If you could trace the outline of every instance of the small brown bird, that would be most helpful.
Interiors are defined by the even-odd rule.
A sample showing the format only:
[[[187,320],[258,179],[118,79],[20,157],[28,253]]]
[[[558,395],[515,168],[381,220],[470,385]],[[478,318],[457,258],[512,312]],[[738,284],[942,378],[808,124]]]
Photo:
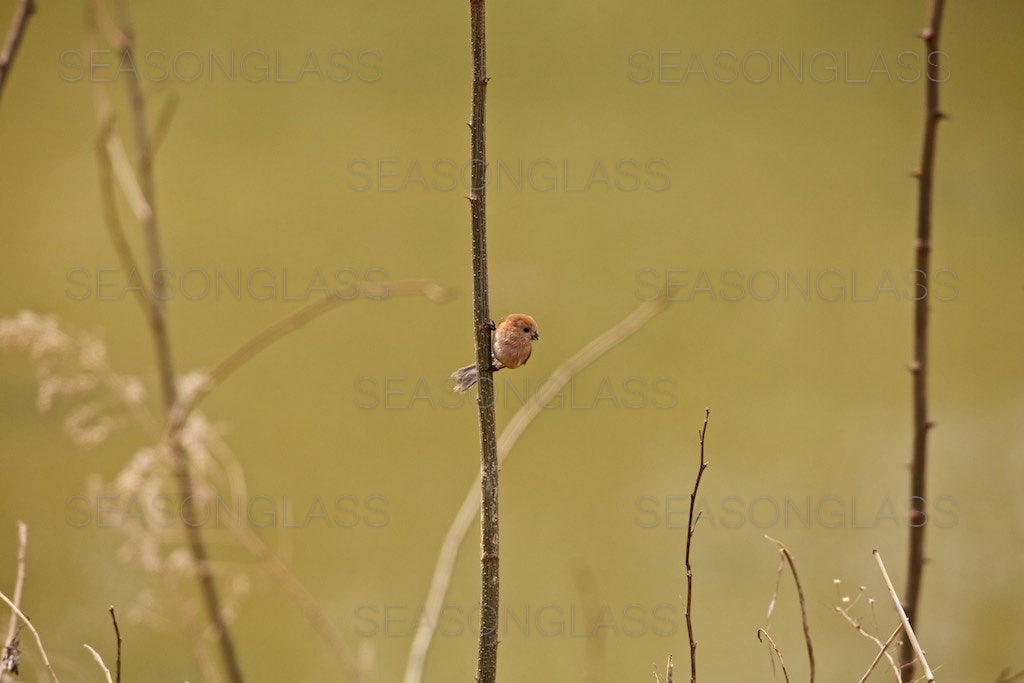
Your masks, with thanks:
[[[509,315],[502,319],[496,327],[492,347],[492,369],[496,371],[505,368],[517,368],[527,363],[532,351],[532,342],[539,339],[536,321],[529,315],[516,313]],[[457,369],[450,377],[456,381],[452,391],[465,392],[479,381],[476,363]]]

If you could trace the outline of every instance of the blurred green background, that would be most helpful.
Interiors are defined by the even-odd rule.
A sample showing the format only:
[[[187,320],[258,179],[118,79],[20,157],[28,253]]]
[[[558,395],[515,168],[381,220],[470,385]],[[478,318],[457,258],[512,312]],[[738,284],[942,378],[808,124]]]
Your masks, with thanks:
[[[801,569],[822,680],[849,679],[864,672],[875,650],[833,611],[840,597],[868,588],[856,610],[883,639],[895,622],[869,551],[879,547],[899,590],[904,585],[910,424],[911,293],[903,280],[913,268],[917,162],[921,143],[926,3],[489,4],[488,154],[496,169],[488,194],[492,313],[530,312],[543,333],[528,367],[497,377],[499,429],[558,364],[669,282],[672,306],[573,381],[572,391],[531,425],[502,471],[502,600],[508,610],[498,658],[501,680],[649,680],[671,652],[686,669],[682,558],[686,504],[697,462],[695,431],[711,406],[702,522],[693,549],[700,673],[706,680],[770,680],[769,655],[756,638],[774,588],[777,554],[764,533],[788,543]],[[211,367],[250,336],[316,298],[318,280],[429,278],[457,292],[442,306],[417,298],[352,302],[317,320],[251,360],[201,406],[243,465],[249,497],[278,511],[251,528],[282,556],[368,667],[367,681],[399,681],[442,538],[478,468],[476,402],[449,394],[446,376],[473,358],[468,188],[452,174],[469,160],[470,66],[466,3],[181,3],[132,6],[150,121],[174,97],[178,108],[154,167],[165,260],[176,289],[167,306],[178,373]],[[1004,665],[1020,669],[1023,532],[1022,231],[1022,7],[1019,3],[951,4],[947,9],[942,46],[945,76],[935,192],[932,312],[930,526],[919,637],[944,680],[992,680]],[[104,229],[98,187],[90,79],[108,82],[130,146],[125,81],[110,53],[89,57],[81,4],[40,2],[0,103],[0,315],[45,311],[105,341],[113,369],[144,381],[154,411],[159,397],[152,342],[118,261]],[[64,682],[100,680],[83,642],[112,657],[107,606],[122,613],[126,680],[203,680],[162,577],[121,558],[123,524],[102,525],[88,481],[113,479],[151,438],[132,424],[92,450],[73,445],[60,426],[80,400],[61,400],[39,415],[33,363],[14,352],[0,354],[2,486],[0,586],[11,590],[18,518],[30,526],[28,577],[23,601]],[[224,591],[248,581],[233,624],[249,680],[342,680],[336,663],[301,613],[224,528],[206,528]],[[426,681],[470,680],[475,673],[478,536],[474,528],[463,545],[448,600],[451,617],[431,649]],[[805,671],[796,599],[786,578],[771,628],[794,677]],[[254,282],[239,295],[202,288],[220,272]],[[24,634],[23,680],[44,680],[42,668]],[[342,515],[307,518],[310,511],[344,497]],[[141,258],[140,230],[122,204],[122,218]],[[791,280],[821,283],[805,297]],[[15,3],[0,3],[4,27]]]

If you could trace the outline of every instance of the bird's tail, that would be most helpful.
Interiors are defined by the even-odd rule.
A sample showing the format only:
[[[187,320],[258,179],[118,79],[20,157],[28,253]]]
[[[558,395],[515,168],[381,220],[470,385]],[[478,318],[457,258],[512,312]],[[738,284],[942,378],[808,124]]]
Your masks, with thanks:
[[[478,382],[479,376],[478,370],[475,363],[461,368],[452,373],[449,377],[456,382],[452,390],[458,393],[465,392]]]

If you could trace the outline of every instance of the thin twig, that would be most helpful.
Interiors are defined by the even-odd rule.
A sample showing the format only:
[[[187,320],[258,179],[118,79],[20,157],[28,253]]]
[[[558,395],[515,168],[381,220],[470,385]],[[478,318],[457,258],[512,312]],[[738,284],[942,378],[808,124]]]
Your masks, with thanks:
[[[146,121],[146,98],[142,90],[141,78],[126,78],[125,83],[129,94],[131,117],[135,133],[136,161],[137,174],[124,172],[126,178],[136,179],[144,204],[137,214],[142,230],[150,273],[160,272],[164,265],[163,252],[160,236],[160,230],[155,201],[154,161],[151,142]],[[150,299],[150,323],[161,379],[165,407],[169,410],[176,401],[175,375],[171,342],[166,319],[166,283],[158,280],[153,283],[154,295]],[[121,29],[125,39],[122,52],[129,62],[135,63],[134,46],[134,30],[129,15],[127,2],[122,2],[117,4],[121,14]],[[118,156],[112,153],[116,171],[119,167]]]
[[[142,188],[141,183],[131,164],[125,144],[122,138],[117,132],[112,119],[108,122],[101,121],[101,133],[106,132],[104,142],[106,154],[123,195],[137,220],[144,224],[150,223],[154,220],[152,204]]]
[[[873,636],[865,633],[858,625],[858,629],[864,634],[876,641],[879,646],[879,650],[874,659],[867,670],[857,683],[864,683],[884,656],[888,658],[894,669],[897,681],[900,681],[900,675],[899,668],[887,650],[893,641],[902,629],[902,626],[898,626],[884,643],[883,643]]]
[[[17,523],[18,537],[18,545],[16,557],[16,577],[12,597],[15,605],[20,607],[22,594],[26,573],[27,543],[27,525],[20,519]],[[13,611],[10,617],[8,631],[4,643],[9,644],[15,638],[17,631],[17,616]]]
[[[170,126],[177,111],[179,99],[175,93],[171,93],[165,101],[158,114],[156,123],[151,134],[153,148],[154,154],[160,149],[170,130]]]
[[[2,95],[3,88],[7,81],[7,77],[15,59],[29,19],[36,10],[34,0],[21,0],[17,7],[3,46],[0,50],[0,95]]]
[[[114,607],[112,605],[109,610],[116,638],[116,683],[121,683],[122,649],[122,639],[115,613]]]
[[[172,433],[181,429],[191,413],[203,398],[261,352],[281,339],[341,305],[360,298],[380,300],[394,296],[421,295],[436,303],[445,302],[450,294],[449,290],[430,280],[420,280],[364,283],[360,285],[359,296],[353,297],[329,296],[312,302],[276,321],[263,330],[247,340],[216,364],[207,374],[205,383],[195,388],[188,396],[181,396],[177,406],[171,411],[168,432]]]
[[[104,217],[104,223],[123,270],[129,277],[134,273],[139,277],[138,287],[132,287],[134,297],[144,314],[148,314],[148,288],[139,268],[135,256],[122,228],[117,208],[113,179],[114,175],[113,163],[110,151],[112,137],[116,135],[113,116],[101,120],[100,131],[97,137],[95,149],[99,174],[100,196]]]
[[[690,652],[691,683],[696,683],[696,654],[697,644],[694,638],[692,619],[693,574],[690,556],[692,539],[700,516],[700,511],[695,516],[696,502],[699,488],[703,474],[708,465],[705,459],[705,438],[711,409],[707,408],[702,429],[698,432],[699,446],[699,465],[692,492],[690,496],[689,512],[685,553],[685,565],[687,584],[687,591],[685,613]]]
[[[1024,670],[1021,671],[1015,674],[1011,674],[1011,669],[1005,667],[1000,673],[998,678],[996,679],[995,683],[1013,683],[1017,681],[1024,680]]]
[[[918,641],[907,614],[893,586],[878,550],[876,549],[872,551],[887,588],[900,617],[903,627],[913,651],[921,663],[925,674],[925,678],[929,683],[933,683],[935,679]],[[904,669],[904,679],[906,679],[906,674]]]
[[[82,645],[91,653],[93,657],[104,673],[106,678],[107,683],[114,683],[109,669],[106,665],[101,655],[93,648],[87,644]]]
[[[59,683],[59,680],[49,661],[44,647],[42,643],[40,635],[26,615],[22,612],[20,608],[2,592],[0,592],[0,599],[9,606],[12,610],[21,620],[24,625],[27,626],[34,636],[36,641],[45,666],[49,673],[53,683]]]
[[[775,543],[778,547],[780,552],[788,563],[797,589],[803,629],[809,662],[809,680],[813,683],[815,676],[815,661],[807,616],[804,596],[801,585],[792,554],[789,550],[782,542],[765,534],[765,538]]]
[[[762,643],[762,634],[770,645],[772,650],[779,661],[786,681],[789,682],[789,678],[782,655],[775,643],[767,631],[761,628],[757,630],[758,641]]]
[[[484,0],[470,0],[471,48],[473,62],[471,132],[472,187],[469,198],[471,218],[474,319],[477,364],[479,381],[478,394],[481,476],[481,533],[480,600],[481,616],[476,683],[495,683],[497,675],[498,622],[500,594],[499,585],[499,472],[493,385],[491,365],[492,352],[491,347],[487,250],[486,213],[486,98],[487,85],[485,6]]]
[[[850,615],[848,611],[839,606],[835,606],[835,610],[842,615],[847,622],[851,624],[859,634],[875,643],[879,650],[878,657],[880,658],[884,655],[888,660],[893,669],[897,683],[901,680],[900,669],[898,664],[887,649],[893,638],[898,634],[902,627],[898,627],[889,640],[884,643],[871,633],[867,632],[859,622]],[[878,660],[871,665],[873,669]]]
[[[571,379],[606,353],[633,335],[668,305],[664,297],[641,304],[620,322],[591,341],[559,366],[539,388],[530,401],[518,410],[505,427],[498,441],[499,467],[504,464],[518,440],[536,417],[545,411],[545,407],[568,383]],[[471,485],[443,540],[424,605],[421,627],[416,629],[402,683],[417,683],[421,681],[427,655],[451,580],[458,551],[472,523],[480,509],[480,479],[479,475]]]
[[[905,613],[917,620],[924,563],[924,547],[926,514],[927,436],[932,424],[928,417],[927,390],[930,265],[932,222],[932,203],[935,157],[938,123],[944,116],[939,107],[939,84],[942,79],[941,66],[937,58],[944,5],[944,0],[931,0],[928,23],[921,33],[928,55],[928,65],[925,92],[924,128],[920,166],[916,174],[919,184],[917,215],[917,234],[915,246],[917,299],[914,308],[914,359],[911,364],[913,391],[913,434],[910,497],[911,502]],[[904,682],[914,679],[914,662],[910,642],[904,641],[901,653]]]
[[[447,289],[430,280],[407,280],[403,281],[364,283],[360,285],[360,296],[353,298],[346,298],[338,296],[329,296],[311,303],[277,321],[244,343],[215,366],[209,373],[209,377],[215,384],[219,384],[251,358],[275,342],[327,312],[343,304],[357,299],[366,298],[381,300],[395,296],[422,295],[435,302],[445,301],[448,295]]]
[[[131,289],[143,315],[149,316],[148,286],[139,269],[137,260],[123,229],[117,206],[114,177],[118,178],[118,184],[136,215],[140,215],[141,194],[116,127],[116,120],[108,92],[101,82],[91,78],[93,102],[98,128],[94,149],[97,160],[100,198],[105,226],[123,271],[130,277],[134,273],[140,280]],[[111,24],[101,3],[96,0],[90,0],[86,5],[86,49],[91,55],[97,49],[99,37],[104,31],[100,26],[104,23]],[[118,171],[114,163],[115,155],[118,159]]]

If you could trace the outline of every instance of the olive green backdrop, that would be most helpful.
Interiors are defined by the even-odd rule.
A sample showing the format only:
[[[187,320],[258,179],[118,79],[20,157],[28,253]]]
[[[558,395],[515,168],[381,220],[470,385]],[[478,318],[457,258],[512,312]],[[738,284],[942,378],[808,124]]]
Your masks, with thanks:
[[[503,680],[649,680],[671,652],[686,669],[682,558],[686,504],[697,462],[695,432],[711,406],[702,517],[695,541],[695,619],[701,675],[708,680],[771,680],[769,656],[756,637],[775,587],[777,554],[764,533],[788,543],[801,569],[822,680],[853,679],[865,670],[875,650],[832,610],[841,597],[868,588],[855,610],[883,639],[896,623],[869,551],[878,547],[902,591],[907,531],[913,248],[917,166],[923,122],[925,3],[526,3],[490,3],[488,117],[491,310],[535,315],[542,335],[529,366],[496,376],[500,427],[559,363],[667,284],[672,306],[586,371],[529,428],[501,473],[503,625],[498,672]],[[251,335],[330,290],[364,280],[428,278],[455,290],[440,306],[420,298],[354,301],[317,320],[254,358],[202,405],[245,469],[245,522],[286,560],[379,681],[399,681],[441,540],[478,468],[476,402],[450,394],[447,374],[473,359],[468,179],[470,60],[466,3],[136,3],[137,71],[119,71],[117,55],[87,53],[81,4],[40,2],[0,103],[0,315],[47,311],[105,341],[113,368],[143,380],[155,409],[159,395],[152,343],[101,221],[90,81],[108,80],[125,125],[125,79],[141,77],[153,118],[171,98],[178,106],[156,162],[157,206],[170,282],[169,330],[179,373],[211,367]],[[1020,654],[1024,510],[1022,506],[1022,146],[1021,5],[951,3],[944,25],[942,101],[934,216],[929,533],[919,636],[944,680],[993,680],[1002,666],[1024,667]],[[37,413],[35,370],[23,353],[0,354],[2,486],[0,584],[11,590],[18,518],[30,525],[28,576],[23,602],[65,682],[100,680],[83,642],[113,657],[106,607],[118,607],[125,639],[125,680],[202,680],[161,578],[120,557],[125,501],[95,499],[89,478],[112,479],[149,439],[132,424],[92,450],[73,445],[60,428],[75,399]],[[336,663],[302,614],[213,519],[205,527],[224,587],[246,584],[233,625],[249,680],[341,681]],[[425,680],[471,680],[476,666],[477,536],[475,528],[463,546]],[[806,670],[794,591],[787,577],[770,625],[794,677]],[[34,648],[22,634],[24,680],[44,680]],[[121,204],[131,241],[141,255],[140,231]]]

